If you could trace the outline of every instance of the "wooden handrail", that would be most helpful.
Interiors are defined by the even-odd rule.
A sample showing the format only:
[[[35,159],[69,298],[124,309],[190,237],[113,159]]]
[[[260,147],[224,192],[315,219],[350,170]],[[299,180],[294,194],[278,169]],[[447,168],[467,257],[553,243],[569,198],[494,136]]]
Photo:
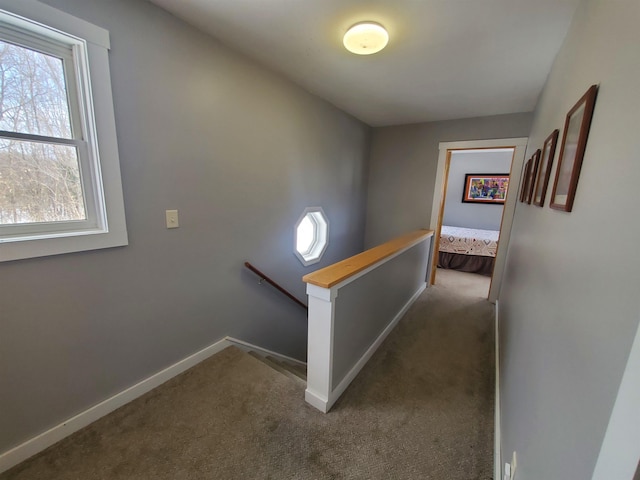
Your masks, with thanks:
[[[247,261],[244,264],[245,267],[260,277],[261,281],[265,281],[299,305],[308,310],[308,306],[301,301],[266,275]]]
[[[403,235],[383,244],[344,260],[306,275],[302,279],[304,282],[325,288],[330,288],[401,250],[416,245],[425,238],[433,235],[433,230],[425,230],[423,229]]]

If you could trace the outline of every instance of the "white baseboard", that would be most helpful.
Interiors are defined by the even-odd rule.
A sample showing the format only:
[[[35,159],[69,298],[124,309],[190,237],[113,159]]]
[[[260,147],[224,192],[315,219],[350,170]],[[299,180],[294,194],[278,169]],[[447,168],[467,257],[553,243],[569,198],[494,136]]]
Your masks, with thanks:
[[[230,343],[244,351],[255,351],[260,353],[266,356],[271,356],[280,360],[291,363],[297,365],[306,367],[306,363],[292,357],[287,356],[244,341],[233,337],[226,337],[226,340]]]
[[[500,388],[500,368],[499,345],[499,301],[496,299],[495,308],[495,381],[494,434],[494,479],[502,479],[501,431]]]
[[[426,288],[427,284],[423,283],[401,309],[353,367],[338,385],[338,386],[331,391],[326,405],[323,411],[327,412],[344,392],[349,385],[355,378],[403,316]],[[317,397],[314,401],[321,401],[321,397]],[[310,395],[314,395],[313,392],[309,392]]]
[[[307,388],[305,392],[305,401],[323,413],[327,413],[330,407],[328,399],[321,395]]]
[[[155,388],[227,347],[232,343],[225,338],[193,354],[92,407],[31,439],[9,450],[0,454],[0,473],[7,470],[30,457],[42,451],[57,442]]]
[[[300,365],[307,365],[297,359],[280,354],[232,337],[226,337],[187,357],[115,395],[48,430],[7,451],[0,454],[0,474],[59,441],[148,392],[227,347],[233,345],[245,350],[253,350]],[[427,286],[425,282],[414,294],[330,395],[328,400],[307,390],[305,395],[310,404],[325,412],[331,407],[357,375],[398,322]]]

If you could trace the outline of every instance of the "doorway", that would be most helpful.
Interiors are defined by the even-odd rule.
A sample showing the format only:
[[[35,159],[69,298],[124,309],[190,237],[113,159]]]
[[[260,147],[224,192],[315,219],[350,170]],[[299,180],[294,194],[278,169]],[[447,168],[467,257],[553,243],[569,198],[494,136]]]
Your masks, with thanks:
[[[449,184],[448,183],[452,157],[456,152],[492,151],[504,151],[509,148],[511,152],[511,163],[509,171],[511,188],[508,189],[499,224],[499,239],[497,243],[494,264],[487,298],[493,303],[498,299],[506,257],[515,207],[517,194],[527,142],[527,138],[513,138],[492,140],[453,142],[446,142],[440,143],[440,151],[435,185],[430,228],[434,230],[434,244],[430,284],[436,284],[437,268],[441,233]],[[494,208],[496,207],[482,204],[482,208]],[[475,171],[470,173],[484,173]]]

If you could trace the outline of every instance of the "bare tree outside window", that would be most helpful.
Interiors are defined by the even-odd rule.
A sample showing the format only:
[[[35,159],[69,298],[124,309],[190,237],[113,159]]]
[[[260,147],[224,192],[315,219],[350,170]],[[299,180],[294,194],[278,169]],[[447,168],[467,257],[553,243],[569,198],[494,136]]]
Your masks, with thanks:
[[[73,133],[63,62],[60,58],[0,40],[0,206],[0,225],[86,220],[85,204],[83,194],[77,147],[56,140],[73,138]],[[38,137],[21,139],[11,133]]]
[[[3,6],[0,10],[0,262],[116,247],[128,244],[109,67],[110,34],[107,30],[35,0],[23,1],[0,1]]]

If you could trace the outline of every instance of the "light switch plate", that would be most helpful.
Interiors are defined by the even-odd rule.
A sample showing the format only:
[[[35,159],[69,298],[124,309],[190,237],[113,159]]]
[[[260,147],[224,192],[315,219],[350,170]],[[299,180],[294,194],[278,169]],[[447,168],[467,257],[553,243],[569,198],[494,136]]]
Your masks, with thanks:
[[[179,227],[178,210],[166,210],[166,226],[168,229],[177,228]]]

